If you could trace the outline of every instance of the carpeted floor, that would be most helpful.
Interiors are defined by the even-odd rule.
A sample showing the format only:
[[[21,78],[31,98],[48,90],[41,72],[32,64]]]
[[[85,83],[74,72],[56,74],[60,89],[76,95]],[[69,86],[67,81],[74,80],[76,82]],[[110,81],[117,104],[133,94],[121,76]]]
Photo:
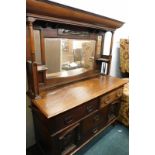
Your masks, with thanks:
[[[111,126],[98,136],[92,142],[88,144],[81,150],[74,155],[129,155],[129,129],[124,126],[120,124],[115,125],[117,126]]]
[[[124,126],[120,124],[116,124],[118,125],[108,127],[106,130],[99,135],[82,149],[74,155],[129,155],[129,129]],[[33,147],[34,148],[29,149],[26,154],[29,155],[41,155],[41,153],[37,148]]]

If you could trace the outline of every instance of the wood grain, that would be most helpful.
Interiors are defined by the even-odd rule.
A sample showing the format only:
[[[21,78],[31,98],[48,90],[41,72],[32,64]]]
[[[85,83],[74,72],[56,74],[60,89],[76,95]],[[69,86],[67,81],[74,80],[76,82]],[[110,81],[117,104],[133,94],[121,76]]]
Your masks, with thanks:
[[[105,27],[113,28],[115,29],[121,27],[124,23],[120,21],[113,19],[108,18],[104,16],[99,15],[85,11],[71,7],[70,7],[56,3],[52,2],[44,1],[27,0],[26,3],[26,9],[27,13],[32,13],[40,15],[48,16],[62,19],[66,19],[74,21],[78,21],[88,23],[95,25],[97,25]]]
[[[66,86],[61,88],[61,87],[54,90],[48,91],[44,91],[40,93],[41,99],[34,100],[32,101],[39,110],[48,118],[55,116],[66,111],[82,104],[90,100],[107,93],[114,89],[118,88],[124,85],[128,81],[123,80],[109,76],[101,76],[94,78],[77,82],[73,84],[70,84]]]

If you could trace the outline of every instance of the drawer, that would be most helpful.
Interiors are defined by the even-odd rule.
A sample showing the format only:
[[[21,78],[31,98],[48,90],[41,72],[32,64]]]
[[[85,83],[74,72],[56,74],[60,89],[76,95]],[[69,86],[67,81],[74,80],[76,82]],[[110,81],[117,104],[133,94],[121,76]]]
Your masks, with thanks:
[[[85,115],[87,115],[93,112],[99,108],[99,99],[97,98],[98,99],[94,99],[88,102],[84,105],[85,113]]]
[[[109,104],[118,99],[122,96],[123,92],[123,88],[118,88],[120,89],[117,89],[107,94],[100,97],[100,108],[104,107],[105,105]]]
[[[81,136],[84,138],[82,140],[83,142],[87,140],[93,136],[94,135],[98,133],[104,126],[102,123],[99,124],[93,127]]]
[[[107,123],[108,119],[108,107],[103,108],[102,110],[98,111],[82,121],[82,128],[81,126],[82,130],[81,128],[83,134],[87,133],[88,131],[92,129],[96,126],[100,124],[104,125],[103,126]]]
[[[59,115],[54,117],[55,118],[51,118],[51,120],[49,124],[50,128],[52,133],[62,129],[78,121],[84,117],[98,109],[99,105],[99,100],[97,99],[93,99],[95,100],[92,100],[75,108],[65,112]]]

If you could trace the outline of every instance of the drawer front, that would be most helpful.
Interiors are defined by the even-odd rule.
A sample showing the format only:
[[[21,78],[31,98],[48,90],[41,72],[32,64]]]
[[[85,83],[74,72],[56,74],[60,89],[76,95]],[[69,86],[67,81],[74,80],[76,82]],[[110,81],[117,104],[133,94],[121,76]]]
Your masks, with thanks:
[[[52,118],[49,124],[50,124],[51,132],[57,132],[57,131],[62,129],[81,119],[91,113],[98,109],[99,105],[99,100],[97,99],[93,99],[95,100],[92,100],[73,109],[63,113],[59,115],[54,118]]]
[[[69,125],[70,125],[75,122],[82,118],[85,114],[85,112],[83,108],[83,106],[78,107],[76,108],[71,110],[64,113],[59,116],[56,116],[55,121],[55,125],[54,123],[56,130],[57,131],[66,127]]]
[[[82,140],[83,142],[87,140],[97,133],[104,127],[102,123],[101,123],[97,125],[92,128],[82,135],[83,139]]]
[[[93,114],[87,118],[82,121],[82,133],[84,134],[91,130],[96,126],[100,124],[102,124],[103,127],[107,122],[108,120],[108,107],[106,107],[104,108],[103,109],[99,111],[94,114]]]
[[[84,105],[85,112],[85,116],[93,112],[99,108],[99,99],[95,99],[93,100],[92,100],[88,102]]]
[[[120,89],[117,89],[107,94],[100,97],[100,108],[104,107],[105,105],[109,104],[118,99],[122,96],[123,92],[123,88],[118,88]]]

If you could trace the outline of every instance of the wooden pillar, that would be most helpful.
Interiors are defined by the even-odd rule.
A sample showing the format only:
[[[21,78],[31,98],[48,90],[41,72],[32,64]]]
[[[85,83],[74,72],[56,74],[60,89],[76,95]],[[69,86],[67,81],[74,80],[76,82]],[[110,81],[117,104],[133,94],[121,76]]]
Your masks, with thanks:
[[[29,61],[28,60],[26,64],[27,68],[28,82],[28,88],[29,86],[28,90],[29,88],[28,93],[28,95],[32,96],[31,97],[36,99],[39,98],[39,93],[38,78],[37,63]]]
[[[40,29],[40,38],[41,52],[41,60],[43,65],[45,65],[45,47],[44,38],[43,31],[44,30]]]
[[[33,25],[34,20],[35,22],[35,18],[29,17],[27,19],[29,33],[30,41],[29,45],[30,43],[30,49],[31,57],[31,61],[34,62],[35,60],[35,51],[34,38]]]
[[[33,23],[36,19],[31,17],[27,17],[27,21],[29,34],[29,47],[31,48],[29,48],[31,55],[31,61],[27,61],[27,68],[28,80],[29,92],[28,92],[31,97],[36,99],[37,98],[39,97],[39,91],[38,78],[37,63],[35,63],[35,51],[34,36],[33,27]]]
[[[39,98],[39,91],[38,78],[37,64],[38,63],[32,63],[32,73],[33,83],[33,87],[34,97],[35,99]]]

